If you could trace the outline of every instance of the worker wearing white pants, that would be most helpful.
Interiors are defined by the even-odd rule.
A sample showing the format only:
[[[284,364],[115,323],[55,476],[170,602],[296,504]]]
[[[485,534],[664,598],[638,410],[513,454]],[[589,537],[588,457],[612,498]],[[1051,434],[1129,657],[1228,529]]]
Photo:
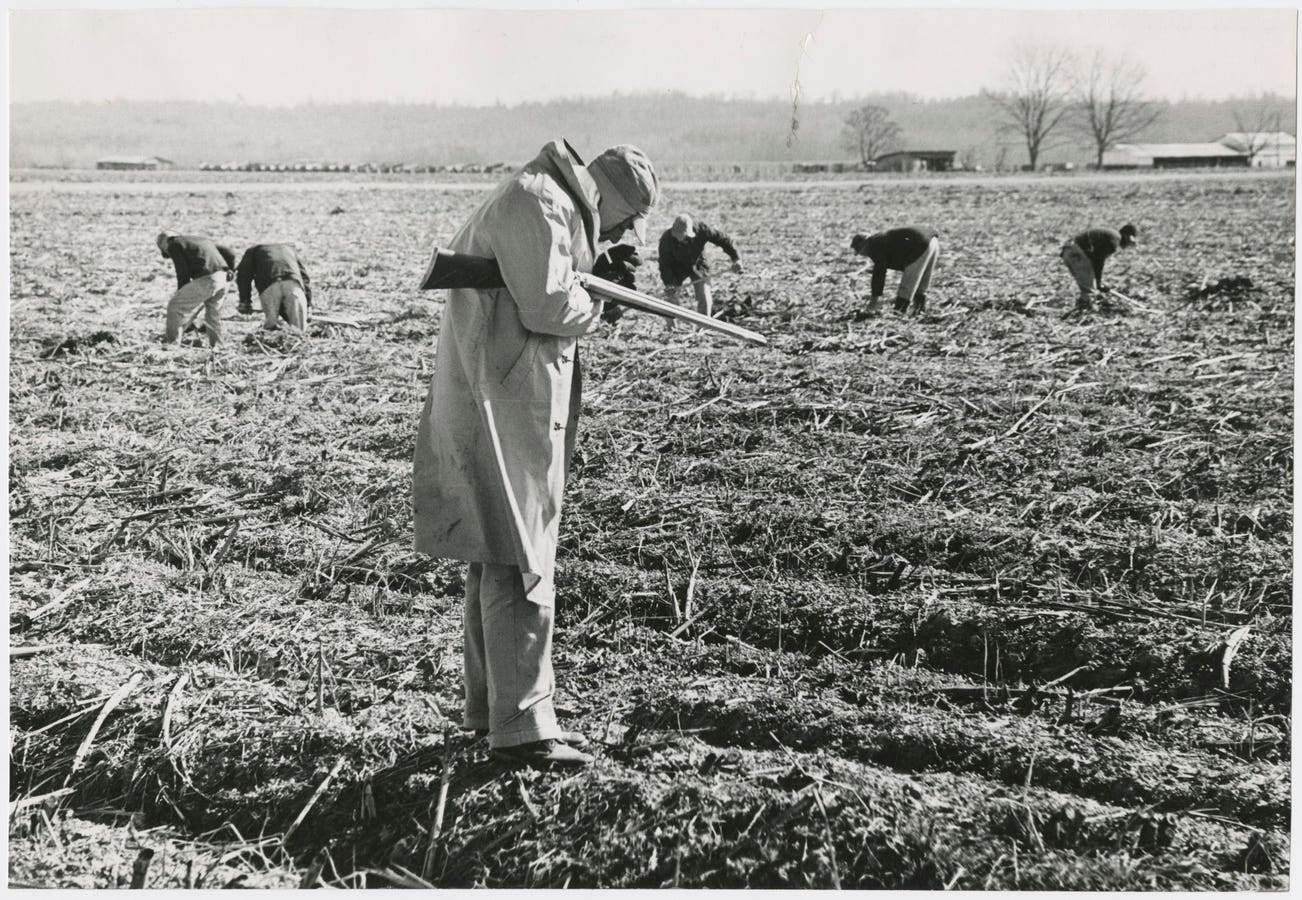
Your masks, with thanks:
[[[710,267],[704,255],[706,243],[712,243],[721,248],[731,260],[731,269],[736,275],[742,272],[739,255],[729,235],[685,214],[679,214],[660,238],[658,250],[658,264],[667,299],[676,303],[680,286],[686,281],[690,281],[694,291],[698,313],[708,316],[713,315],[713,303],[710,282]]]
[[[1089,307],[1096,285],[1093,263],[1085,252],[1073,239],[1066,242],[1061,249],[1061,257],[1079,287],[1078,306]]]
[[[885,288],[886,274],[892,270],[902,272],[894,307],[898,313],[921,313],[925,311],[928,291],[939,252],[940,242],[934,229],[912,226],[904,226],[870,234],[857,234],[852,237],[851,248],[857,255],[869,257],[872,274],[868,314],[877,315]]]
[[[1106,260],[1119,250],[1136,246],[1138,233],[1135,224],[1126,224],[1118,230],[1103,228],[1091,228],[1079,234],[1064,244],[1061,250],[1061,258],[1073,276],[1079,288],[1077,310],[1090,310],[1093,306],[1093,299],[1096,292],[1102,296],[1110,291],[1103,283],[1103,273]]]
[[[189,281],[175,292],[168,303],[165,328],[165,343],[176,343],[182,331],[196,319],[201,309],[204,314],[204,321],[210,346],[216,346],[222,339],[221,305],[226,295],[228,284],[226,271],[219,271]]]
[[[463,725],[470,730],[489,733],[492,746],[511,746],[546,740],[563,740],[564,733],[557,723],[553,700],[555,685],[551,658],[554,606],[531,601],[526,593],[519,567],[484,563],[471,563],[467,574],[464,613],[464,666],[466,697]]]
[[[216,346],[222,339],[221,305],[228,289],[230,273],[236,265],[231,249],[201,235],[181,235],[165,229],[155,239],[162,257],[173,263],[177,280],[177,289],[168,302],[165,323],[165,343],[176,343],[184,329],[193,322],[202,307],[210,346]]]
[[[312,303],[312,287],[307,268],[298,252],[292,245],[281,243],[267,243],[250,246],[243,255],[236,270],[236,282],[239,294],[239,313],[247,315],[252,313],[252,291],[256,287],[263,310],[265,329],[276,330],[282,318],[292,329],[305,332],[308,321],[308,310]]]
[[[277,328],[281,317],[293,328],[302,331],[306,330],[308,315],[307,299],[303,287],[297,282],[289,278],[284,278],[269,285],[258,293],[265,319],[264,324],[269,331]]]

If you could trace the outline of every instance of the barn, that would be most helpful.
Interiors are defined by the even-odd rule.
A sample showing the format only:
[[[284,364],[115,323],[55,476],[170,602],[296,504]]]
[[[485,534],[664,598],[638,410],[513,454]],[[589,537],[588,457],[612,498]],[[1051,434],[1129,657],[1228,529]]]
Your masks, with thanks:
[[[173,164],[171,160],[155,156],[107,156],[96,161],[96,168],[102,170],[155,170],[167,168],[171,168]]]
[[[1102,169],[1146,168],[1246,167],[1248,163],[1247,154],[1220,143],[1202,143],[1136,144],[1119,144],[1103,154]]]
[[[883,154],[875,159],[875,168],[880,171],[919,172],[928,171],[941,172],[953,170],[956,151],[946,150],[906,150]]]
[[[1232,149],[1250,153],[1252,167],[1269,168],[1281,168],[1294,166],[1296,162],[1296,136],[1280,131],[1273,132],[1236,132],[1228,133],[1221,137],[1218,142]]]
[[[792,164],[791,171],[798,174],[841,173],[855,171],[859,168],[857,164],[840,161],[832,162],[798,162]]]

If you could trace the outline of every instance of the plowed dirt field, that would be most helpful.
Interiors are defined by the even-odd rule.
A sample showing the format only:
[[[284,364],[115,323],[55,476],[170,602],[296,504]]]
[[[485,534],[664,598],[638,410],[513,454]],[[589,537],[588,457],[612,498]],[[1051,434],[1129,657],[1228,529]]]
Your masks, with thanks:
[[[432,246],[452,235],[483,193],[422,187],[194,185],[164,192],[123,180],[91,191],[29,183],[11,193],[9,513],[11,649],[10,670],[10,884],[77,886],[339,885],[1255,889],[1287,886],[1290,805],[1294,190],[1292,178],[1246,174],[1165,179],[1063,178],[668,189],[653,234],[683,210],[733,234],[748,270],[715,280],[721,315],[771,337],[770,348],[745,347],[634,313],[584,339],[585,412],[562,531],[556,659],[563,718],[593,738],[597,764],[583,773],[510,772],[459,729],[461,565],[411,553],[410,462],[445,295],[414,290]],[[305,342],[263,331],[229,299],[227,346],[160,347],[164,305],[176,282],[152,243],[160,226],[210,235],[236,249],[283,238],[304,249],[321,316]],[[943,248],[926,316],[868,318],[850,234],[913,222],[937,228]],[[1109,262],[1109,279],[1129,300],[1081,314],[1057,248],[1083,226],[1138,224],[1142,243]],[[651,245],[638,284],[658,293]]]

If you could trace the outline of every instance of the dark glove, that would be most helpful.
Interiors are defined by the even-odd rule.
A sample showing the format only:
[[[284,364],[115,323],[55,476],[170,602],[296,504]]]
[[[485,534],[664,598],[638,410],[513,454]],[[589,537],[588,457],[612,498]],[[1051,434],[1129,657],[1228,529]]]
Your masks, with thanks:
[[[612,247],[598,257],[591,272],[594,276],[610,281],[632,290],[636,290],[635,271],[642,263],[635,246],[628,244],[619,244]],[[626,311],[622,305],[607,300],[600,318],[607,324],[614,325]]]
[[[635,246],[628,244],[619,244],[612,247],[598,257],[593,267],[592,275],[612,282],[635,291],[635,271],[642,263]]]
[[[604,303],[603,310],[600,317],[603,322],[608,325],[615,325],[620,319],[626,311],[624,306],[612,300],[606,299]]]

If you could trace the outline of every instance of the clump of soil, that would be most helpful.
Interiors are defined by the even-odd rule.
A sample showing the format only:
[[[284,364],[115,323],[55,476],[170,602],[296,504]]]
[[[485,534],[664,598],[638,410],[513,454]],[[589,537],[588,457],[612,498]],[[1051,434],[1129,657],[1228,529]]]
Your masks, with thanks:
[[[1209,284],[1206,280],[1196,284],[1190,284],[1185,291],[1184,300],[1188,303],[1202,303],[1205,308],[1232,308],[1232,305],[1260,301],[1261,293],[1251,278],[1245,275],[1224,276]]]
[[[117,338],[115,334],[109,331],[101,330],[82,336],[72,336],[47,342],[40,353],[43,358],[50,358],[83,352],[101,345],[117,343]]]

